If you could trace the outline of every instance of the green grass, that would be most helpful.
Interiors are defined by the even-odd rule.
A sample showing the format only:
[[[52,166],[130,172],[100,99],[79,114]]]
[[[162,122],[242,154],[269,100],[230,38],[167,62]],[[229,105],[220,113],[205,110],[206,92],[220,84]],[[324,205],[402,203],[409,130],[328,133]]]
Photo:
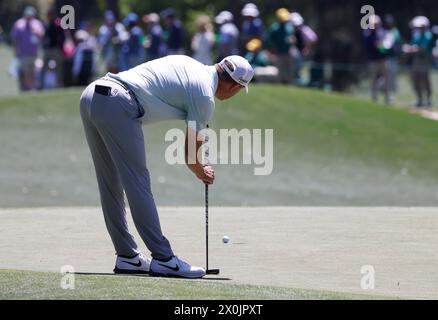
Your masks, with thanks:
[[[11,78],[8,73],[9,67],[13,58],[13,52],[10,47],[0,43],[0,97],[18,95],[19,93],[19,89],[17,81]]]
[[[412,84],[411,75],[408,69],[403,67],[399,69],[397,76],[397,92],[394,93],[394,105],[399,108],[411,108],[416,100],[416,97],[413,88]],[[369,79],[362,79],[361,83],[356,87],[352,88],[351,94],[369,99],[371,98],[370,87],[371,84]],[[432,101],[435,107],[435,111],[438,104],[438,90],[434,89],[433,84],[436,84],[438,81],[438,69],[431,69],[430,75],[432,86]],[[384,98],[383,94],[380,94],[379,97],[380,101],[383,102]]]
[[[281,86],[252,85],[248,96],[242,93],[229,101],[217,103],[211,128],[274,128],[274,170],[270,176],[253,176],[254,165],[216,165],[217,180],[211,191],[211,205],[341,205],[374,206],[385,205],[408,206],[437,206],[438,200],[436,185],[438,178],[438,127],[436,122],[405,111],[372,103],[365,99]],[[94,171],[80,120],[78,102],[82,90],[72,89],[45,93],[38,93],[0,99],[0,143],[1,147],[0,168],[0,207],[92,205],[99,204]],[[185,128],[181,120],[145,126],[145,141],[154,194],[158,205],[199,205],[203,203],[203,187],[185,167],[167,165],[164,160],[165,149],[169,144],[164,141],[164,132],[173,127]]]
[[[168,299],[172,300],[183,299],[203,300],[207,299],[242,300],[281,300],[334,299],[338,300],[351,299],[388,299],[388,297],[342,293],[324,291],[249,285],[230,284],[227,280],[194,280],[155,278],[144,276],[85,275],[75,275],[74,288],[66,290],[61,288],[62,274],[24,271],[0,270],[0,300],[11,299],[116,299],[148,299],[157,300]]]

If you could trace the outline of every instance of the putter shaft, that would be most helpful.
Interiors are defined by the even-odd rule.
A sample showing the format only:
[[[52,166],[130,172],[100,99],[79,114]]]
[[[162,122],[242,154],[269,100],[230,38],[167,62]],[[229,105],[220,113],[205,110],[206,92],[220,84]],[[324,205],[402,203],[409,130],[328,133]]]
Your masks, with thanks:
[[[209,269],[208,266],[208,255],[209,257],[208,250],[208,208],[209,202],[208,204],[209,191],[208,184],[205,184],[205,213],[206,233],[206,274],[215,274],[215,275],[219,274],[220,270],[218,269]],[[208,163],[209,149],[205,150],[205,158]],[[206,136],[205,140],[208,141],[208,136]],[[209,126],[207,123],[207,128],[209,128]]]
[[[205,213],[206,231],[206,269],[208,272],[208,186],[209,185],[205,184]]]

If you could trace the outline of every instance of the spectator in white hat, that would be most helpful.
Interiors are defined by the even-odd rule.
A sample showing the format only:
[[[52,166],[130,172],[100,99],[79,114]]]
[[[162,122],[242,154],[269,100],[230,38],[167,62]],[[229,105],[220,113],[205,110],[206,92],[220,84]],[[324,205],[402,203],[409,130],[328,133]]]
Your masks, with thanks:
[[[416,95],[415,107],[431,107],[432,103],[431,99],[432,91],[429,72],[431,68],[433,44],[434,45],[432,32],[429,30],[430,24],[429,19],[424,16],[417,16],[411,21],[410,26],[412,29],[412,37],[409,45],[404,46],[404,52],[410,55],[412,59],[412,66],[411,71],[413,87]]]
[[[241,32],[241,38],[242,52],[246,53],[246,45],[250,40],[254,39],[258,39],[262,40],[264,33],[264,26],[262,21],[259,17],[260,12],[255,4],[251,3],[247,3],[243,8],[241,12],[244,20],[243,20]]]
[[[218,57],[217,61],[220,61],[227,56],[234,55],[238,53],[238,46],[239,30],[233,22],[234,17],[232,13],[228,11],[221,11],[215,18],[215,23],[219,26],[218,39]]]
[[[121,45],[127,34],[126,30],[123,24],[117,21],[115,14],[109,10],[104,13],[105,23],[99,28],[97,38],[98,43],[100,47],[101,52],[100,52],[107,71],[110,72],[118,72],[120,69],[119,63],[120,61],[120,57]]]
[[[292,12],[289,17],[290,20],[294,28],[295,45],[292,51],[294,61],[295,71],[295,81],[300,84],[301,80],[301,71],[304,59],[310,59],[312,54],[314,53],[314,49],[318,40],[318,36],[312,28],[304,23],[304,18],[297,12]]]
[[[73,60],[73,64],[72,73],[75,85],[81,86],[85,86],[89,84],[92,76],[94,75],[96,68],[96,64],[95,49],[94,42],[89,40],[91,36],[87,31],[83,30],[78,30],[75,34],[75,39],[77,44]]]
[[[147,61],[156,59],[163,56],[165,53],[165,48],[162,37],[163,32],[162,28],[160,24],[160,16],[154,12],[143,16],[142,20],[146,26],[147,31],[147,35],[145,39],[144,46],[146,49],[146,59]]]
[[[372,27],[363,31],[363,35],[364,43],[368,58],[368,65],[371,83],[371,96],[373,101],[377,102],[379,93],[383,88],[385,103],[387,104],[391,104],[389,85],[389,74],[388,65],[385,63],[386,59],[386,54],[382,46],[385,33],[382,24],[381,18],[377,15],[373,15],[368,19]]]

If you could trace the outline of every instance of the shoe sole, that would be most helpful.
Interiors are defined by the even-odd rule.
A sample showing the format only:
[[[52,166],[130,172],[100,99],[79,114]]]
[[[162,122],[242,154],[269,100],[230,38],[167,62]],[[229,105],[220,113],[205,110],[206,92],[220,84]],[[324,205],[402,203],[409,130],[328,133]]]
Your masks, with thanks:
[[[116,267],[113,271],[116,274],[150,274],[150,272],[149,271],[139,270],[132,270],[120,269]]]
[[[153,277],[157,277],[174,278],[192,279],[200,279],[204,277],[206,275],[198,276],[191,277],[189,276],[185,276],[173,274],[159,273],[151,271],[149,271],[149,275]]]

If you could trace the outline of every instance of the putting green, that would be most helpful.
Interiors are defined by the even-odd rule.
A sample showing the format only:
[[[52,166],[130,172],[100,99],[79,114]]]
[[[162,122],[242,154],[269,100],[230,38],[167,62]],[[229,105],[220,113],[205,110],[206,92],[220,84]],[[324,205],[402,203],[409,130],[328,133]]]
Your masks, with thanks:
[[[296,300],[319,299],[323,300],[334,299],[338,300],[351,299],[388,299],[388,297],[342,293],[315,290],[297,289],[277,287],[234,284],[230,284],[225,281],[209,280],[192,280],[157,278],[145,276],[122,276],[87,274],[74,274],[74,288],[65,289],[66,278],[62,274],[11,270],[0,270],[0,300],[14,299],[93,299],[150,299],[154,300],[169,299],[192,299],[197,300],[214,299],[229,300],[233,299],[244,300]],[[64,289],[60,284],[64,282]],[[69,285],[73,284],[70,279]]]
[[[293,289],[297,288],[346,293],[345,298],[351,294],[382,295],[392,297],[438,299],[438,233],[438,223],[437,208],[417,208],[291,207],[212,207],[210,211],[210,255],[209,260],[210,268],[221,268],[220,278],[230,278],[223,285],[251,285]],[[61,267],[72,266],[77,273],[112,273],[115,259],[113,248],[105,228],[100,208],[60,208],[0,209],[0,218],[2,222],[0,262],[0,269],[54,272],[48,275],[18,274],[10,281],[19,281],[21,275],[26,279],[60,279]],[[205,266],[205,244],[204,213],[202,207],[161,207],[160,212],[163,231],[170,241],[177,255],[195,265]],[[130,228],[142,252],[149,254],[136,232],[129,215]],[[96,289],[100,280],[92,275],[79,278]],[[371,267],[374,275],[374,288],[363,287],[364,277],[370,275]],[[285,298],[291,292],[278,290],[271,297]],[[231,238],[227,245],[222,242],[223,234]],[[28,292],[29,284],[24,283],[23,292]],[[197,293],[186,293],[188,297],[198,297]],[[163,279],[163,286],[174,283]],[[260,288],[261,292],[270,292],[270,288]],[[7,270],[2,280],[8,282]],[[234,297],[242,297],[236,290]],[[117,278],[110,281],[124,281]]]

